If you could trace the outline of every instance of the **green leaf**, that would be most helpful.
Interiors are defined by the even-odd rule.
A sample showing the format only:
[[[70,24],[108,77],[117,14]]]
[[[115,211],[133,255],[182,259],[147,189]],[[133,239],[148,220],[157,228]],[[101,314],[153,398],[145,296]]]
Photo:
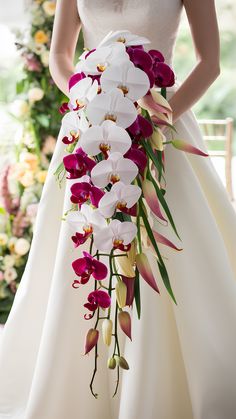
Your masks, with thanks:
[[[50,123],[48,115],[42,114],[37,114],[39,115],[35,116],[36,119],[39,124],[45,128],[48,128]]]
[[[5,215],[6,213],[6,211],[4,207],[0,207],[0,213],[1,215]]]
[[[135,274],[134,291],[134,295],[137,312],[138,315],[138,319],[140,319],[141,315],[141,306],[140,289],[140,283],[139,272],[137,268],[136,267]]]
[[[157,264],[158,263],[159,270],[161,274],[163,281],[168,292],[172,298],[176,305],[177,305],[177,301],[176,300],[170,283],[169,278],[165,265],[160,264],[158,260]]]

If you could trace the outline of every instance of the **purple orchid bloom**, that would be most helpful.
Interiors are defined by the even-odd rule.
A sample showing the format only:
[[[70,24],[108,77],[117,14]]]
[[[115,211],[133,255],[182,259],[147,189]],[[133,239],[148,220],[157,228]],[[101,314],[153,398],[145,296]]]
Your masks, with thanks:
[[[150,88],[153,87],[155,79],[154,80],[154,75],[152,70],[153,62],[152,58],[144,49],[132,47],[128,47],[126,50],[129,55],[130,59],[136,67],[140,68],[141,69],[146,73],[149,78],[150,84]]]
[[[141,115],[138,115],[137,118],[131,126],[127,129],[130,134],[138,141],[142,138],[148,138],[152,135],[153,131],[152,124],[145,118]]]
[[[92,159],[87,156],[81,148],[78,148],[75,152],[68,155],[63,158],[63,162],[66,170],[68,173],[70,175],[66,177],[69,179],[76,179],[81,177],[87,173],[89,171],[91,171],[96,164]]]
[[[149,50],[148,53],[151,57],[153,62],[153,66],[157,65],[158,63],[163,62],[165,61],[164,57],[160,51],[156,50]]]
[[[71,187],[71,194],[72,192],[71,198],[71,202],[77,204],[81,205],[90,199],[92,204],[97,208],[100,200],[104,194],[104,192],[100,189],[94,186],[87,182],[80,182],[73,184]]]
[[[144,150],[141,148],[136,147],[134,143],[132,146],[124,156],[124,157],[129,159],[133,161],[138,167],[140,172],[142,173],[145,169],[147,164],[147,157]]]
[[[108,271],[108,270],[105,264],[94,258],[88,253],[84,251],[83,253],[84,257],[77,259],[73,261],[72,266],[76,275],[80,277],[79,283],[82,284],[86,284],[89,280],[91,275],[96,280],[102,280],[106,278]]]
[[[156,86],[161,87],[170,87],[174,85],[175,83],[175,76],[173,70],[167,64],[160,62],[155,67],[154,73],[155,81]]]
[[[98,307],[104,308],[104,309],[109,307],[111,304],[111,299],[108,293],[104,291],[100,290],[95,290],[88,295],[88,302],[84,304],[84,308],[85,307],[90,311],[94,312]]]

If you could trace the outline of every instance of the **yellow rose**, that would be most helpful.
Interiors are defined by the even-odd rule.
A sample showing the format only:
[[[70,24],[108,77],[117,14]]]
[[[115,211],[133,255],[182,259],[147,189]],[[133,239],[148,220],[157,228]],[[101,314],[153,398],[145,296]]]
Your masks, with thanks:
[[[40,183],[43,183],[41,184],[45,183],[46,178],[47,174],[47,170],[40,170],[35,176],[37,181]]]
[[[43,30],[39,30],[35,33],[34,37],[35,43],[38,44],[46,44],[48,41],[48,36]]]
[[[46,14],[50,16],[54,16],[56,7],[56,3],[53,1],[44,1],[44,2],[42,6]]]
[[[26,165],[27,168],[32,171],[36,171],[38,167],[38,158],[35,154],[28,152],[22,152],[20,156],[20,162]]]

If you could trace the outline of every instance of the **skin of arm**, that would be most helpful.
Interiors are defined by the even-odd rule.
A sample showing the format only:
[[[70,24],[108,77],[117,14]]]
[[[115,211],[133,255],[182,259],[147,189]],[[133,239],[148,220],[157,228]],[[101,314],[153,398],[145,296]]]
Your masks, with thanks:
[[[56,7],[56,11],[53,29],[49,60],[49,68],[53,79],[60,90],[68,97],[68,80],[74,72],[74,67],[73,63],[76,46],[81,26],[80,20],[78,14],[76,0],[57,0]]]
[[[204,0],[204,4],[200,5],[199,0],[183,0],[183,2],[187,15],[195,48],[197,63],[195,67],[177,91],[169,101],[173,111],[173,122],[175,122],[182,114],[193,106],[206,91],[213,82],[220,74],[220,48],[219,33],[214,0]]]

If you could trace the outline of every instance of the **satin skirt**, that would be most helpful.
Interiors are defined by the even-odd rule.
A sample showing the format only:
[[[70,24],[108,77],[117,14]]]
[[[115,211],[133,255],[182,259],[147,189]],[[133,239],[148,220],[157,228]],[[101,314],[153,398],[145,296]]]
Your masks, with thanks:
[[[90,394],[89,385],[94,366],[94,353],[83,356],[85,333],[93,325],[84,319],[84,304],[91,289],[90,283],[76,291],[71,286],[74,276],[70,263],[81,254],[85,247],[74,249],[67,223],[61,220],[63,214],[70,206],[70,181],[60,189],[56,183],[54,173],[64,154],[64,148],[60,133],[40,202],[29,259],[10,314],[1,338],[0,351],[0,419],[215,419],[236,419],[236,216],[231,203],[210,159],[181,152],[168,145],[165,150],[167,191],[166,198],[182,241],[180,242],[171,230],[155,221],[155,229],[165,235],[183,250],[179,252],[160,245],[178,305],[174,305],[162,284],[159,272],[151,259],[161,294],[156,294],[145,282],[141,281],[142,308],[141,319],[137,319],[135,306],[132,318],[132,342],[120,335],[122,351],[129,363],[131,370],[122,372],[119,391],[116,397],[112,398],[116,377],[115,372],[107,369],[106,364],[109,350],[102,343],[99,347],[99,366],[94,385],[99,395],[97,400]],[[178,137],[206,151],[194,114],[189,110],[176,124]]]

